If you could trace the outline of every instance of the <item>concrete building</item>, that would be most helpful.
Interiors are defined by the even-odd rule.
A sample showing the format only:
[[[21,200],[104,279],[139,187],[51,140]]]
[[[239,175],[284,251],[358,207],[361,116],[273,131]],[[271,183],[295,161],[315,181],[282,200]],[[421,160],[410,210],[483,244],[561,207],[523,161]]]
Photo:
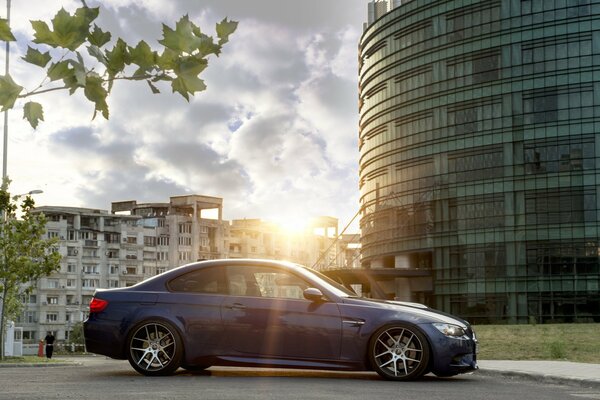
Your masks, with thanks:
[[[393,295],[408,300],[420,301],[476,322],[497,321],[505,322],[600,321],[600,197],[598,191],[600,179],[600,28],[600,1],[588,0],[520,1],[414,0],[398,6],[372,22],[361,37],[359,50],[360,164],[361,219],[363,267],[394,272]]]
[[[36,287],[24,301],[25,311],[16,324],[21,329],[24,343],[36,343],[52,330],[59,341],[68,340],[74,325],[86,318],[90,301],[95,289],[126,287],[175,267],[199,260],[225,258],[262,258],[287,260],[323,270],[339,268],[347,263],[349,240],[337,242],[338,219],[330,217],[315,218],[303,231],[288,232],[275,224],[257,219],[234,220],[230,223],[222,219],[223,203],[222,198],[194,195],[171,197],[168,203],[139,203],[135,200],[112,202],[111,212],[96,209],[48,206],[38,207],[35,212],[43,212],[48,219],[47,236],[59,238],[58,250],[63,257],[59,271],[34,283]]]
[[[33,341],[42,339],[48,331],[53,331],[59,340],[67,339],[75,323],[83,321],[88,310],[88,305],[94,292],[98,288],[126,287],[137,283],[147,275],[144,265],[144,239],[155,231],[140,224],[140,217],[113,215],[103,210],[66,207],[38,207],[35,212],[43,212],[48,219],[47,232],[48,237],[59,237],[58,250],[63,257],[58,272],[35,283],[35,290],[24,300],[26,308],[21,319],[17,321],[17,325],[23,328],[23,341]]]

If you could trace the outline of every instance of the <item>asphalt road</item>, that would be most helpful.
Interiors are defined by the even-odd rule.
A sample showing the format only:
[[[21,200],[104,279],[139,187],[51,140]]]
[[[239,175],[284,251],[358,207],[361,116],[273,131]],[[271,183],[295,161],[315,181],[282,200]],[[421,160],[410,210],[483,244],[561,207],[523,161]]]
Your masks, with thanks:
[[[477,373],[444,379],[428,376],[418,382],[390,382],[382,380],[375,373],[347,373],[312,371],[214,367],[202,373],[191,373],[180,369],[174,376],[149,378],[137,374],[126,361],[109,360],[102,357],[81,359],[82,365],[70,366],[0,368],[0,400],[73,399],[100,400],[175,399],[303,399],[332,399],[445,400],[449,399],[530,400],[600,399],[600,390],[588,389],[571,386],[551,385],[531,381]]]

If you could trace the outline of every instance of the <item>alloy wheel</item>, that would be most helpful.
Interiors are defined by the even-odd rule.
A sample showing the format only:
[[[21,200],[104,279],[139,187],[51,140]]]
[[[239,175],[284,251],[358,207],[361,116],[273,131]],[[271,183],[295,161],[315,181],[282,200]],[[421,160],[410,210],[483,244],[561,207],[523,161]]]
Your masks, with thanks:
[[[146,375],[165,375],[174,372],[179,366],[181,356],[180,341],[174,329],[166,324],[157,322],[148,322],[138,327],[130,337],[129,344],[129,360],[131,365],[138,371]]]
[[[371,343],[371,362],[377,372],[386,379],[401,380],[407,380],[416,379],[423,375],[428,367],[429,355],[429,348],[423,334],[414,328],[403,326],[393,326],[378,330]]]

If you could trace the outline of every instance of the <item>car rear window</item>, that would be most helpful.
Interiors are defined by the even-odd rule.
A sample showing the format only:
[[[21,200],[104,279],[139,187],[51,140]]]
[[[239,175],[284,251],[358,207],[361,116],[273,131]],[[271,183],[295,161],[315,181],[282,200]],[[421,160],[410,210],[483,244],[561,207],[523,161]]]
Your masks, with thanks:
[[[227,291],[224,276],[224,271],[220,268],[214,267],[216,268],[204,268],[183,274],[173,279],[167,283],[167,286],[170,291],[177,292],[204,293],[211,294],[225,294]]]

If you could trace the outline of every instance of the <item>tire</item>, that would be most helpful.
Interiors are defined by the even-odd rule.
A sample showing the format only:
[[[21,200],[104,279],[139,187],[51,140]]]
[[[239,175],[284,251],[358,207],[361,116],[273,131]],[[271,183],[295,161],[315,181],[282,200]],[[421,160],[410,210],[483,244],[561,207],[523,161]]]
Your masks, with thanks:
[[[147,376],[161,376],[170,375],[178,369],[181,362],[183,351],[182,341],[176,329],[169,323],[165,321],[153,320],[149,320],[139,324],[133,329],[128,337],[128,360],[132,367],[138,372]]]
[[[181,367],[188,371],[193,372],[200,372],[210,368],[210,365],[184,365]]]
[[[429,343],[422,332],[415,327],[405,324],[394,324],[379,329],[373,336],[369,344],[369,360],[373,368],[379,375],[388,380],[404,381],[420,379],[428,370],[430,355]]]

